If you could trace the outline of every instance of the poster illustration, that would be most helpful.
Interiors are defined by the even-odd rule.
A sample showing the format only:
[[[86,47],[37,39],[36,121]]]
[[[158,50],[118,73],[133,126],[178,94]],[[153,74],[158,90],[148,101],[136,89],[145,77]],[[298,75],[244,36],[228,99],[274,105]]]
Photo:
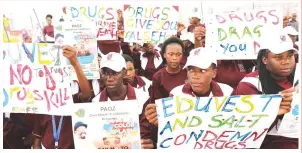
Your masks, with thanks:
[[[94,103],[80,104],[75,104],[73,107],[74,112],[72,118],[74,134],[75,148],[77,149],[81,148],[108,149],[140,149],[140,133],[138,113],[138,107],[137,101],[117,101],[115,102]],[[127,106],[127,109],[124,107]]]

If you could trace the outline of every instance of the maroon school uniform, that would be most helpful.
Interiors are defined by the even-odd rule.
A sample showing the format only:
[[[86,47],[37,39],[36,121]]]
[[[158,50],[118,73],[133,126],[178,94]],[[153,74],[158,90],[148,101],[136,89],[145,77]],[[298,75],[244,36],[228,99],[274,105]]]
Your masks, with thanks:
[[[269,133],[276,134],[277,132],[275,128],[277,127],[271,127],[273,128],[269,131],[264,140],[260,148],[261,149],[298,149],[298,139],[296,138],[291,138],[275,135],[270,135]],[[245,95],[262,94],[261,81],[260,83],[258,70],[256,70],[256,71],[249,74],[240,81],[237,88],[234,93],[236,95]],[[285,89],[291,88],[292,87],[292,83],[288,80],[285,80],[281,81],[277,81],[278,85]],[[277,119],[274,121],[276,122],[279,120]]]
[[[12,113],[11,113],[9,118],[5,118],[5,121],[3,125],[3,148],[6,149],[30,149],[33,143],[32,131],[33,127],[33,120],[34,122],[33,114]]]
[[[138,74],[145,77],[150,80],[152,80],[153,75],[159,70],[162,68],[163,68],[162,61],[163,63],[163,60],[159,52],[160,51],[154,51],[154,53],[145,53],[141,52],[134,55],[135,56],[134,59],[136,64],[134,65],[137,67],[134,67],[138,70]]]
[[[51,115],[37,114],[36,116],[36,120],[35,120],[33,132],[34,136],[35,136],[41,140],[42,148],[44,147],[47,149],[54,149],[55,147],[55,143],[53,133],[52,117]],[[74,141],[73,136],[72,123],[71,116],[64,116],[63,121],[61,127],[60,135],[58,145],[58,149],[74,149]],[[55,116],[56,128],[58,128],[59,123],[61,116]]]
[[[120,53],[121,51],[121,45],[120,41],[114,40],[98,40],[97,42],[97,46],[100,51],[102,54],[106,55],[111,52],[113,52]]]
[[[49,25],[51,26],[45,26],[43,29],[43,35],[47,35],[46,34],[51,37],[54,38],[54,29],[53,25]]]
[[[90,86],[93,90],[91,92],[93,96],[92,97],[92,98],[96,95],[101,91],[105,89],[105,85],[103,81],[100,79],[96,79],[98,80],[88,80]],[[81,93],[81,90],[78,84],[77,83],[78,87],[77,92],[73,94],[73,99],[74,103],[83,103],[83,102],[79,100],[79,97]],[[97,81],[97,83],[95,84],[92,82]]]
[[[225,60],[221,61],[221,60],[217,62],[217,74],[215,78],[213,79],[217,82],[223,83],[229,85],[235,89],[239,82],[244,78],[246,74],[250,73],[252,71],[250,70],[254,65],[255,64],[251,61],[253,60]]]
[[[152,87],[151,102],[153,103],[158,99],[169,97],[169,94],[172,89],[180,85],[186,84],[185,83],[187,79],[187,73],[186,69],[182,69],[180,72],[176,73],[168,73],[166,70],[166,68],[163,68],[154,74],[152,81]]]

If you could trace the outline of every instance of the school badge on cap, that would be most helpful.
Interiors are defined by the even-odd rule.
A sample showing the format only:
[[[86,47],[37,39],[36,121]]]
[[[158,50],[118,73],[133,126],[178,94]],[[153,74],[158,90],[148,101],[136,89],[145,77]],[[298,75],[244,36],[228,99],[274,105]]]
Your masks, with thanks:
[[[112,54],[108,54],[107,56],[107,60],[111,60],[112,58]]]
[[[194,52],[195,57],[196,56],[199,55],[200,51],[200,49],[196,49]]]
[[[286,41],[286,39],[285,35],[281,35],[280,38],[280,39],[282,42]]]

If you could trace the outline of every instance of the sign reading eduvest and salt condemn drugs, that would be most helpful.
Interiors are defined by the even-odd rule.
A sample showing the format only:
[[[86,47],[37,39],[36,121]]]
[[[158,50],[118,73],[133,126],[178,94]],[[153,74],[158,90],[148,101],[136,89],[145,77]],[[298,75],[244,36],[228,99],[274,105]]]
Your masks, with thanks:
[[[261,37],[264,37],[265,31],[269,34],[268,30],[272,32],[276,32],[282,29],[283,19],[282,15],[282,11],[277,9],[273,9],[265,8],[267,9],[259,10],[243,11],[228,13],[215,14],[209,15],[205,22],[207,30],[206,33],[206,46],[212,48],[216,50],[218,54],[218,59],[256,59],[258,53],[261,46]]]
[[[159,125],[158,132],[158,148],[173,148],[206,149],[221,149],[225,148],[234,149],[255,148],[259,148],[263,141],[270,125],[273,123],[277,114],[282,97],[279,95],[253,95],[241,96],[219,97],[208,97],[196,98],[180,95],[169,98],[162,99],[156,101],[157,107]]]
[[[78,59],[85,74],[88,79],[98,79],[99,77],[97,57],[97,48],[95,32],[95,25],[93,21],[74,21],[70,22],[65,22],[64,25],[64,44],[69,45],[71,45],[77,49],[77,53]],[[71,79],[73,80],[77,80],[77,77],[75,72],[72,66],[70,66],[71,75]],[[66,62],[70,65],[71,65],[68,61]]]
[[[74,6],[68,7],[66,12],[68,21],[94,21],[96,26],[96,31],[93,33],[96,35],[96,39],[99,40],[116,40],[117,38],[117,6],[112,4],[111,5],[107,4],[109,5],[97,5],[91,6],[93,5],[87,6]]]
[[[70,108],[73,103],[71,91],[70,87],[69,72],[67,67],[57,66],[52,66],[33,64],[8,64],[6,63],[1,65],[1,71],[8,73],[2,79],[3,91],[0,91],[4,98],[3,107],[3,112],[20,113],[48,114],[55,115],[71,115]]]
[[[154,5],[139,5],[132,4],[128,5],[124,5],[123,11],[124,23],[124,42],[135,42],[139,43],[146,42],[150,42],[154,44],[157,44],[162,42],[171,36],[177,34],[177,27],[179,19],[179,6],[170,6],[160,5],[162,6]]]
[[[136,100],[130,100],[128,101],[121,101],[100,103],[80,104],[75,104],[73,107],[72,121],[74,134],[75,146],[76,149],[82,148],[107,149],[140,149],[140,138],[139,115],[138,104]],[[127,106],[127,109],[124,107]]]

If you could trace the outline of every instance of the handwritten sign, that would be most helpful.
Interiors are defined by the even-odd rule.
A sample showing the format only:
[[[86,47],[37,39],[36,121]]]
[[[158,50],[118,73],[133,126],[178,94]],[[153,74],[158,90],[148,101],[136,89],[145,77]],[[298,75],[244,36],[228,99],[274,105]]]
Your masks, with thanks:
[[[98,40],[116,40],[117,38],[117,9],[115,6],[111,5],[100,5],[96,6],[76,6],[68,7],[67,10],[67,18],[71,21],[94,21],[96,26],[96,32],[95,32],[97,41]]]
[[[152,6],[148,5],[138,5],[133,4],[129,5],[124,5],[123,13],[124,19],[124,42],[135,42],[139,43],[144,42],[152,42],[153,44],[157,44],[162,42],[171,36],[177,34],[177,28],[179,17],[179,6],[167,6],[163,5],[159,6],[155,5]]]
[[[300,84],[299,81],[301,74],[301,68],[300,63],[297,63],[296,65],[296,69],[294,81],[294,86],[296,90],[293,94],[293,96],[292,107],[290,112],[285,114],[278,128],[278,133],[282,136],[293,138],[299,138],[299,128],[300,122],[301,104],[301,97],[299,93]]]
[[[219,97],[209,97],[195,98],[181,95],[156,101],[157,106],[159,124],[158,143],[158,148],[172,148],[205,149],[222,149],[227,148],[234,149],[255,148],[259,148],[270,126],[274,120],[277,114],[282,97],[279,95],[253,95],[241,96]]]
[[[40,114],[67,115],[72,113],[68,111],[73,103],[70,87],[69,75],[67,67],[59,67],[42,65],[32,64],[1,64],[1,70],[8,73],[3,78],[3,84],[4,86],[2,94],[4,95],[5,99],[3,105],[4,106],[3,110],[4,112],[21,113],[35,113]]]
[[[72,22],[65,22],[64,27],[64,44],[66,44],[71,45],[77,49],[78,53],[77,53],[79,61],[87,78],[90,79],[98,79],[99,77],[97,58],[97,47],[95,33],[95,25],[93,21],[74,21]],[[73,80],[77,80],[77,77],[73,67],[70,66],[71,74],[71,79]],[[67,61],[68,65],[70,65],[69,61],[68,63]]]
[[[76,149],[80,148],[103,149],[140,149],[140,134],[138,110],[138,104],[136,100],[132,101],[122,101],[101,103],[75,104],[73,107],[74,112],[72,116],[75,146]],[[127,109],[124,107],[127,106]]]
[[[63,58],[62,49],[60,45],[59,45],[43,43],[39,43],[38,46],[38,61],[40,65],[52,65],[57,66],[66,65],[66,59],[64,56]]]
[[[3,59],[5,63],[14,64],[32,64],[37,63],[37,44],[35,43],[4,43],[2,45],[5,57],[4,55]]]
[[[275,9],[265,9],[261,10],[242,11],[229,13],[220,13],[209,15],[205,22],[207,30],[206,33],[206,46],[212,48],[216,50],[218,54],[218,59],[256,59],[259,49],[261,46],[260,38],[264,36],[264,29],[268,29],[273,32],[277,32],[277,31],[282,29],[282,25],[283,21],[282,14],[281,10]]]

